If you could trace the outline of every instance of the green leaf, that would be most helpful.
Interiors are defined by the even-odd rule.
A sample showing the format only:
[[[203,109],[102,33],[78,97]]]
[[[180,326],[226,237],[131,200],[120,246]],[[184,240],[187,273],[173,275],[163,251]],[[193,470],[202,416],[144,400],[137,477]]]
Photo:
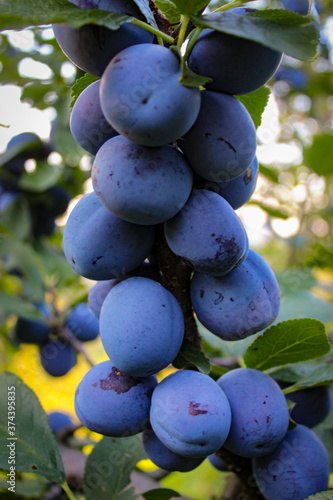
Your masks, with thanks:
[[[316,173],[319,175],[330,176],[333,172],[333,157],[332,153],[333,147],[333,134],[326,133],[314,137],[312,145],[310,147],[303,150],[304,161],[305,165],[312,169]]]
[[[0,224],[6,228],[10,234],[18,240],[25,239],[30,233],[31,221],[28,204],[27,200],[23,197],[19,197],[16,201],[8,206],[0,215]]]
[[[244,357],[244,361],[247,367],[262,370],[266,370],[272,367],[314,359],[326,355],[330,350],[330,344],[325,331],[325,326],[320,322],[316,320],[306,318],[286,321],[273,326],[267,330],[252,343],[247,350]]]
[[[34,172],[30,173],[25,171],[20,178],[19,183],[19,187],[25,190],[33,192],[42,192],[48,189],[56,184],[61,175],[62,171],[62,167],[48,164],[47,161],[38,162],[37,166]]]
[[[166,488],[158,488],[142,493],[142,497],[146,500],[169,500],[173,498],[177,498],[181,496],[180,495],[179,493],[173,490]]]
[[[172,364],[175,368],[179,369],[191,366],[198,367],[199,371],[205,374],[210,374],[210,364],[209,360],[202,351],[199,350],[199,348],[189,343],[184,342],[178,354]]]
[[[294,383],[306,377],[314,371],[318,366],[315,362],[307,362],[301,363],[293,364],[289,366],[285,366],[277,369],[272,369],[269,373],[274,379],[285,382]]]
[[[286,394],[294,391],[300,388],[307,388],[312,387],[333,384],[333,366],[330,364],[326,364],[321,366],[320,366],[311,373],[303,378],[299,380],[293,385],[288,387]]]
[[[251,200],[247,203],[250,204],[256,205],[258,206],[267,213],[270,217],[280,218],[285,220],[289,218],[289,215],[285,213],[280,210],[267,205],[263,203],[258,201],[253,201]]]
[[[11,0],[9,3],[8,0],[0,0],[0,9],[1,13],[0,22],[0,30],[11,29],[22,29],[28,26],[34,25],[53,24],[65,23],[77,28],[89,23],[101,25],[113,30],[117,29],[125,22],[130,22],[133,18],[123,14],[106,12],[106,11],[94,9],[80,9],[67,0]]]
[[[57,445],[53,434],[50,428],[48,418],[34,392],[27,386],[23,382],[19,377],[12,373],[6,371],[0,374],[0,439],[2,443],[0,450],[0,468],[4,470],[9,470],[8,463],[8,455],[9,451],[8,444],[14,443],[15,451],[15,467],[17,472],[33,472],[50,480],[62,484],[66,482],[63,466]],[[8,432],[8,418],[9,390],[15,391],[15,427],[14,436],[10,436]]]
[[[333,490],[328,490],[325,492],[321,492],[314,495],[312,495],[306,499],[304,500],[332,500],[333,496]]]
[[[33,305],[17,296],[6,294],[2,291],[0,291],[0,311],[2,310],[8,314],[14,314],[22,318],[29,320],[39,320],[43,318],[40,313]]]
[[[184,14],[196,14],[200,12],[207,6],[210,1],[211,0],[173,0],[173,2],[181,13]]]
[[[191,87],[198,87],[203,86],[207,83],[211,82],[212,80],[211,78],[199,75],[190,70],[187,64],[188,63],[185,63],[182,69],[182,73],[180,78],[179,80],[184,86]]]
[[[302,60],[310,60],[314,58],[316,54],[319,38],[319,33],[317,28],[311,19],[289,11],[280,9],[269,10],[252,12],[242,15],[229,11],[199,16],[192,16],[192,21],[197,25],[204,28],[209,28],[250,40],[255,41],[272,49],[286,54],[292,57]]]
[[[295,319],[307,317],[307,316],[322,322],[323,323],[327,323],[333,320],[332,304],[325,300],[312,294],[312,293],[307,290],[297,289],[298,287],[302,289],[303,283],[303,277],[300,269],[296,268],[293,278],[291,273],[290,275],[290,279],[294,286],[294,291],[282,297],[281,306],[279,317],[280,321],[291,319]]]
[[[180,13],[176,6],[175,5],[171,0],[158,0],[155,2],[159,9],[164,13],[167,18],[172,23],[176,23],[180,21]]]
[[[17,495],[21,495],[25,497],[32,498],[41,499],[46,492],[48,486],[48,482],[44,479],[28,473],[24,473],[22,478],[16,479],[15,492]],[[0,491],[8,491],[8,481],[7,472],[0,475]],[[4,474],[4,476],[1,475]]]
[[[262,165],[264,164],[259,164],[259,173],[266,177],[272,181],[276,183],[279,183],[279,180],[278,173],[269,167]]]
[[[96,81],[99,80],[99,77],[94,76],[88,73],[87,72],[84,76],[76,80],[76,81],[72,87],[71,92],[71,96],[72,100],[70,104],[71,109],[73,107],[77,99],[83,90],[91,84]]]
[[[94,448],[88,457],[85,469],[84,480],[85,483],[84,490],[86,500],[93,500],[98,498],[98,500],[133,500],[138,498],[134,493],[133,487],[125,489],[130,483],[130,475],[137,462],[146,457],[143,448],[141,435],[131,436],[132,437],[116,438],[104,437]]]
[[[256,129],[261,125],[262,115],[267,105],[271,91],[268,87],[264,86],[251,93],[239,96],[236,96],[242,103],[247,109],[253,120]]]
[[[135,4],[136,3],[140,10],[144,15],[148,23],[149,24],[158,30],[158,26],[156,22],[153,14],[150,8],[149,4],[149,0],[134,0]]]
[[[211,374],[212,374],[219,377],[223,376],[223,375],[229,371],[230,371],[228,368],[217,365],[215,365],[211,364]]]

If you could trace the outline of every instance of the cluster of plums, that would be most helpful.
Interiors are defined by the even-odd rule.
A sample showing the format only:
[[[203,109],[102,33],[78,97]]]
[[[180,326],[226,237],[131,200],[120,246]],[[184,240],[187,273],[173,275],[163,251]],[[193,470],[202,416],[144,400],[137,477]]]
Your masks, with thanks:
[[[31,229],[30,233],[32,238],[39,238],[43,236],[50,236],[55,230],[55,219],[66,211],[70,199],[70,195],[65,189],[60,186],[56,185],[44,191],[39,192],[30,190],[21,186],[20,181],[25,171],[25,165],[28,160],[41,161],[46,161],[52,150],[51,146],[40,139],[36,134],[27,132],[13,137],[9,142],[3,157],[5,159],[0,170],[0,213],[4,212],[9,206],[15,203],[19,203],[24,199],[27,203],[31,224]]]
[[[68,373],[70,369],[74,367],[77,361],[77,355],[75,350],[68,339],[68,335],[73,335],[78,341],[84,342],[93,340],[99,335],[99,325],[98,320],[86,304],[82,302],[73,307],[69,313],[63,325],[54,327],[51,326],[51,314],[46,304],[37,304],[36,307],[44,318],[40,320],[29,320],[22,318],[18,318],[14,329],[15,341],[19,343],[35,344],[39,346],[40,361],[45,371],[50,375],[54,377],[59,377]],[[60,333],[65,330],[67,335],[63,336]]]
[[[280,387],[270,376],[257,370],[241,368],[228,372],[216,382],[207,375],[191,370],[179,370],[157,383],[156,374],[173,362],[181,347],[184,336],[184,318],[180,304],[159,280],[137,271],[153,250],[156,225],[163,224],[165,239],[173,253],[194,271],[191,283],[191,300],[196,317],[212,332],[225,340],[238,340],[261,331],[276,319],[280,305],[280,293],[275,276],[263,258],[249,248],[247,234],[235,210],[247,201],[253,192],[258,169],[255,127],[248,111],[235,96],[252,92],[266,83],[279,66],[281,54],[254,42],[211,30],[202,30],[187,61],[191,70],[212,79],[203,89],[181,85],[181,62],[173,51],[155,43],[150,33],[130,24],[125,24],[115,32],[91,24],[78,29],[62,25],[54,27],[56,39],[68,58],[79,67],[101,78],[87,87],[76,101],[71,114],[70,127],[77,142],[94,156],[92,179],[94,191],[80,199],[68,218],[63,237],[64,251],[68,262],[77,273],[98,283],[90,290],[89,305],[99,319],[101,339],[109,360],[98,364],[88,371],[75,392],[76,415],[87,428],[107,436],[128,436],[142,432],[147,455],[156,464],[168,470],[191,470],[223,446],[237,455],[252,458],[254,472],[263,495],[269,500],[280,498],[299,500],[315,492],[327,489],[329,471],[327,452],[312,431],[301,425],[288,433],[289,417],[287,403]],[[141,16],[134,2],[109,0],[72,0],[78,8],[95,8]],[[308,449],[316,456],[316,467],[309,458]],[[247,9],[235,9],[236,14],[245,16]],[[269,467],[270,462],[278,462],[280,468]]]

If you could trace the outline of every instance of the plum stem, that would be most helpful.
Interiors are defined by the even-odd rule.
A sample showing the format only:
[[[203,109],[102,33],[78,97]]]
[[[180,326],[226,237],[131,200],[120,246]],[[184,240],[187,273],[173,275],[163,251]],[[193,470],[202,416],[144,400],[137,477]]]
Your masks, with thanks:
[[[246,0],[248,1],[240,0],[234,0],[233,2],[226,4],[215,10],[210,13],[213,13],[222,12],[226,11],[230,9],[237,8],[235,7],[241,6],[245,3],[247,3],[255,0]]]
[[[65,482],[61,484],[61,486],[67,495],[70,499],[71,500],[76,500],[76,498],[73,493],[70,489],[67,483],[68,482]]]
[[[87,362],[92,367],[95,365],[87,353],[82,344],[66,327],[62,327],[60,331],[60,335],[59,336],[68,342],[75,351],[82,354],[82,355]]]
[[[195,32],[191,38],[190,38],[184,57],[185,62],[188,58],[198,37],[203,29],[204,28],[197,28]]]
[[[139,20],[135,18],[131,21],[133,25],[134,24],[139,26],[156,35],[157,39],[161,39],[166,41],[167,43],[174,44],[174,39],[170,36],[155,28],[149,25],[149,24]]]
[[[181,18],[181,26],[177,42],[177,47],[180,49],[184,41],[186,34],[187,27],[190,20],[190,16],[186,15],[182,15]]]

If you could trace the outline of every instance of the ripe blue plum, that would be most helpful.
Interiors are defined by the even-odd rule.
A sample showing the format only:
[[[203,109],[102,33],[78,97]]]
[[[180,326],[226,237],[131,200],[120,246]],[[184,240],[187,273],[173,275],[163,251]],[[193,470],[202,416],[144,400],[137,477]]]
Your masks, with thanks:
[[[223,446],[235,454],[248,458],[266,455],[273,451],[286,435],[289,424],[289,413],[286,400],[279,385],[268,375],[258,370],[243,368],[238,368],[230,371],[218,379],[217,383],[223,390],[229,402],[232,416],[230,432],[226,441]]]
[[[149,44],[142,44],[127,48],[115,56],[106,69],[102,76],[100,92],[102,112],[115,130],[133,142],[147,146],[161,146],[176,141],[191,128],[198,116],[201,101],[199,88],[184,87],[179,81],[180,75],[180,62],[176,55],[168,49],[159,45]]]
[[[283,7],[288,10],[293,11],[299,14],[303,15],[307,15],[309,7],[309,1],[307,0],[283,0]]]
[[[254,91],[261,87],[273,76],[281,61],[282,54],[259,43],[245,38],[241,38],[233,35],[209,29],[204,29],[200,34],[191,52],[188,62],[190,69],[199,74],[212,78],[212,82],[206,84],[206,88],[234,95],[246,94]],[[237,11],[235,9],[228,11],[231,13]]]
[[[105,350],[110,359],[122,372],[135,377],[144,377],[158,372],[170,364],[179,352],[183,340],[184,330],[184,320],[181,308],[176,298],[168,291],[158,283],[147,278],[133,277],[122,281],[112,288],[104,301],[100,316],[100,335]]]
[[[99,94],[100,86],[100,79],[86,87],[76,100],[71,112],[70,121],[70,130],[75,140],[80,146],[93,155],[95,155],[99,149],[105,142],[118,134],[106,120],[101,110]]]
[[[136,224],[151,225],[158,224],[171,218],[179,212],[186,202],[191,192],[193,181],[192,171],[183,155],[175,149],[167,145],[156,148],[152,148],[139,145],[121,136],[117,136],[105,142],[96,155],[92,172],[92,178],[94,190],[100,202],[117,217]]]
[[[205,188],[217,193],[227,200],[233,209],[236,210],[249,201],[255,189],[259,170],[259,164],[256,156],[251,164],[243,174],[236,178],[224,183],[208,183],[204,184]]]
[[[77,66],[86,72],[98,76],[102,75],[106,67],[113,57],[121,51],[126,48],[133,45],[145,43],[152,43],[154,38],[153,34],[144,29],[129,23],[124,23],[116,30],[111,30],[105,27],[92,24],[88,24],[78,28],[72,28],[71,26],[63,24],[53,25],[53,30],[57,41],[64,54]],[[121,2],[116,0],[108,0],[101,2],[97,0],[87,2],[83,1],[74,2],[79,8],[86,9],[102,9],[108,11],[126,14],[138,18],[142,17],[141,13],[134,1]]]
[[[297,423],[306,426],[310,428],[314,427],[324,420],[328,415],[332,407],[332,398],[330,390],[330,386],[318,386],[292,392],[287,395],[287,398],[296,403],[291,412],[291,418]],[[290,384],[288,384],[278,381],[279,385],[283,388]]]
[[[97,318],[85,303],[79,303],[72,309],[66,320],[65,325],[68,329],[75,337],[81,341],[87,341],[94,340],[98,336],[99,332],[99,323]]]
[[[71,417],[68,415],[62,412],[52,412],[48,414],[49,423],[53,433],[58,434],[62,432],[65,428],[73,427],[73,423]]]
[[[226,200],[216,193],[206,190],[194,190],[182,210],[172,219],[166,222],[164,226],[167,243],[173,252],[180,257],[190,266],[196,270],[218,276],[228,273],[241,261],[247,250],[247,237],[246,232],[239,218]]]
[[[59,339],[54,341],[53,340],[46,343],[40,348],[40,357],[41,363],[45,371],[50,375],[54,377],[59,377],[64,375],[68,373],[70,369],[74,367],[77,361],[76,353],[72,347],[63,339]]]
[[[65,255],[72,268],[81,275],[94,280],[107,280],[127,274],[140,265],[151,251],[154,241],[154,227],[132,224],[116,217],[101,204],[93,192],[81,198],[71,213],[64,230],[63,243]]]
[[[226,463],[218,456],[215,453],[208,456],[208,459],[212,466],[218,470],[223,472],[228,471],[228,467]]]
[[[201,92],[201,107],[198,117],[193,126],[178,142],[179,147],[183,151],[191,166],[202,178],[215,182],[225,182],[239,176],[245,172],[254,159],[256,151],[256,130],[251,117],[244,105],[236,98],[230,95],[219,92],[205,90]]]
[[[100,281],[95,284],[89,291],[88,297],[88,301],[90,309],[93,312],[97,319],[99,319],[102,306],[106,297],[110,291],[115,285],[119,283],[120,279],[114,279],[112,280]]]
[[[231,412],[229,403],[223,391],[215,381],[208,376],[201,373],[189,370],[181,370],[170,375],[161,381],[153,392],[150,414],[150,421],[154,432],[162,443],[173,452],[186,457],[204,457],[216,452],[224,443],[229,433],[231,421]]]
[[[225,276],[217,277],[201,273],[195,273],[191,283],[191,299],[194,310],[200,322],[210,331],[224,340],[238,340],[254,334],[269,326],[277,317],[280,306],[280,293],[277,281],[272,271],[264,259],[251,248],[247,257],[240,266]]]
[[[309,497],[309,496],[328,489],[329,473],[329,461],[327,453],[323,444],[317,436],[308,428],[298,424],[297,427],[287,433],[283,440],[272,453],[264,457],[254,458],[252,462],[253,470],[258,487],[266,500],[302,500]]]
[[[157,437],[155,433],[152,430],[143,432],[143,443],[144,449],[148,457],[154,464],[163,469],[169,471],[189,472],[199,466],[203,461],[205,457],[200,457],[196,458],[192,457],[185,457],[175,453],[167,448]]]
[[[46,321],[50,318],[50,314],[46,305],[44,304],[36,304],[36,308],[40,311],[45,320],[29,320],[22,318],[18,318],[17,322],[15,326],[15,337],[18,341],[23,343],[42,344],[48,341],[49,335],[51,331],[50,327]]]
[[[122,437],[137,434],[148,428],[149,424],[149,414],[152,393],[157,384],[157,379],[153,376],[145,378],[134,378],[122,373],[109,361],[105,361],[96,365],[87,372],[80,383],[75,394],[75,411],[81,423],[91,430],[104,435],[116,437]]]

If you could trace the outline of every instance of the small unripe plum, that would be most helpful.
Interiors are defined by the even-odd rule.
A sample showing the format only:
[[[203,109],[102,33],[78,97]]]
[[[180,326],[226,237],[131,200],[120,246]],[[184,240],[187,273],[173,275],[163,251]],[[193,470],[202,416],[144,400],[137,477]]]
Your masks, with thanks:
[[[50,375],[54,377],[58,377],[63,376],[68,373],[70,369],[74,367],[77,361],[76,353],[72,347],[64,340],[60,339],[61,340],[50,341],[44,344],[40,349],[40,357],[41,363],[45,371]]]
[[[91,430],[104,435],[116,437],[124,437],[140,433],[149,427],[149,414],[152,393],[157,383],[156,378],[152,376],[145,378],[134,378],[120,372],[109,360],[96,365],[87,372],[80,383],[75,394],[75,411],[81,423]]]
[[[219,449],[224,443],[230,430],[231,418],[230,405],[223,391],[215,381],[208,376],[201,373],[189,370],[182,370],[168,376],[159,383],[153,393],[150,414],[151,425],[159,440],[168,448],[175,453],[188,457],[202,457],[210,455]]]
[[[113,287],[104,301],[100,316],[100,335],[105,350],[110,359],[123,372],[134,377],[144,377],[158,372],[170,364],[179,352],[183,340],[184,330],[184,320],[181,308],[176,298],[160,284],[147,278],[133,277],[125,280]]]
[[[114,129],[128,139],[139,144],[147,146],[161,146],[176,141],[192,127],[199,113],[201,99],[199,88],[183,86],[179,81],[180,75],[180,62],[176,55],[168,49],[160,45],[148,44],[142,44],[127,48],[119,53],[111,61],[102,76],[100,92],[102,111]]]
[[[190,69],[196,73],[209,77],[213,81],[206,84],[207,88],[234,95],[247,94],[256,90],[263,86],[274,74],[281,62],[282,54],[257,42],[244,38],[239,37],[226,33],[209,29],[204,29],[199,35],[191,52],[188,62]],[[231,13],[237,9],[228,11]]]
[[[118,134],[106,120],[101,110],[99,94],[100,84],[100,79],[85,88],[76,100],[71,112],[70,121],[70,130],[75,140],[80,146],[93,155],[95,155],[99,149],[105,142]]]
[[[140,265],[151,251],[154,241],[154,227],[138,225],[121,220],[100,204],[94,192],[80,199],[70,215],[64,230],[63,243],[65,255],[69,263],[75,271],[87,278],[95,280],[107,280],[125,275]]]
[[[272,271],[264,259],[254,250],[250,249],[247,257],[240,266],[233,270],[227,275],[219,277],[195,272],[191,284],[191,302],[199,321],[210,331],[224,340],[238,340],[254,334],[269,326],[277,317],[280,306],[280,293],[277,281]]]
[[[65,325],[68,329],[78,340],[83,341],[87,341],[94,340],[98,336],[99,332],[99,323],[97,318],[85,303],[79,303],[72,309],[66,320]]]
[[[178,151],[168,145],[154,148],[138,145],[122,136],[117,136],[107,141],[99,150],[94,161],[92,173],[92,180],[95,193],[101,203],[116,216],[129,222],[146,225],[158,224],[167,220],[176,215],[182,208],[186,202],[191,192],[193,181],[193,174],[184,156]]]
[[[179,147],[183,151],[191,166],[197,174],[207,180],[220,183],[229,181],[243,174],[251,164],[254,159],[256,151],[256,130],[251,117],[244,105],[235,97],[219,92],[205,90],[201,92],[201,105],[199,114],[193,126],[178,142]]]
[[[228,399],[230,405],[232,417],[230,432],[226,441],[224,447],[236,454],[247,458],[267,455],[274,450],[287,433],[289,422],[289,413],[286,399],[279,386],[270,376],[258,370],[246,368],[241,368],[232,370],[220,377],[217,383],[222,388]]]
[[[285,437],[272,453],[263,457],[254,458],[252,462],[253,470],[256,481],[260,491],[266,500],[304,500],[310,496],[328,489],[329,473],[329,461],[326,449],[320,439],[308,428],[298,424],[297,427],[287,433]]]
[[[194,269],[201,272],[219,276],[223,275],[229,272],[242,261],[248,247],[246,232],[239,218],[227,201],[217,194],[207,190],[195,190],[181,211],[176,216],[165,223],[164,230],[167,242],[172,251]]]

